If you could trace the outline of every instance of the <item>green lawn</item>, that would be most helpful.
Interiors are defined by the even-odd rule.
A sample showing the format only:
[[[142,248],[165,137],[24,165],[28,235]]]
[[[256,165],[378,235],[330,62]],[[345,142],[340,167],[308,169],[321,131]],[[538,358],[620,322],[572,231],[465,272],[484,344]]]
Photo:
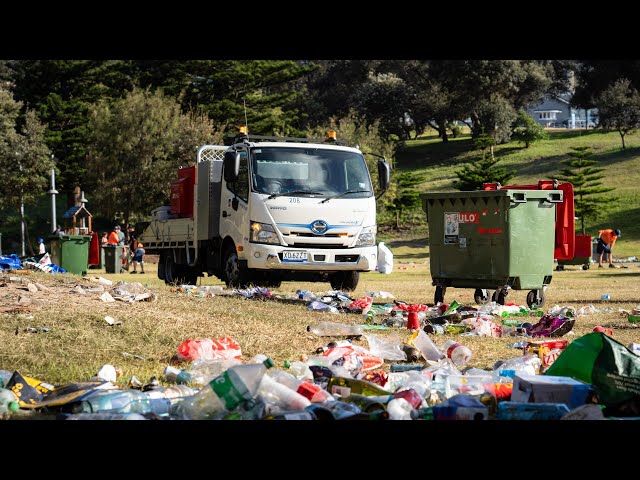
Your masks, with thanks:
[[[587,146],[592,148],[593,158],[599,160],[599,166],[605,168],[602,185],[617,188],[608,195],[618,196],[619,200],[599,219],[586,224],[586,233],[596,236],[598,229],[616,227],[622,230],[623,236],[616,245],[614,255],[621,257],[640,255],[640,207],[639,203],[640,165],[640,132],[626,137],[627,148],[622,150],[620,137],[616,132],[606,133],[593,130],[549,131],[549,139],[534,144],[528,149],[515,142],[496,146],[494,154],[502,160],[497,164],[518,172],[511,183],[518,184],[536,183],[540,179],[554,179],[564,166],[561,161],[567,159],[572,147]],[[402,171],[413,171],[424,176],[425,182],[418,187],[421,192],[455,191],[452,182],[457,179],[455,173],[463,164],[480,158],[480,152],[474,148],[470,137],[466,135],[445,143],[434,136],[407,141],[396,157],[396,167]],[[393,241],[393,234],[388,234],[386,240]]]

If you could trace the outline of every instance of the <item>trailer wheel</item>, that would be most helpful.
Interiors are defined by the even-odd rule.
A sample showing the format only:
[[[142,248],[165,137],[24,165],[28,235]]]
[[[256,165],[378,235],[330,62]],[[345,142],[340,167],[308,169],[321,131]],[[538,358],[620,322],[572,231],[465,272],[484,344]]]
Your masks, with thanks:
[[[342,272],[337,272],[332,275],[330,279],[330,284],[334,290],[347,291],[352,291],[356,289],[359,282],[359,272],[355,271],[346,271]]]
[[[232,243],[225,250],[222,267],[223,267],[224,276],[227,287],[232,288],[234,287],[243,288],[247,287],[248,277],[246,270],[241,267],[235,247]]]
[[[480,305],[485,304],[489,301],[489,295],[488,290],[484,289],[476,289],[474,293],[474,301],[478,304]]]
[[[444,303],[444,298],[446,291],[446,286],[442,286],[438,285],[435,290],[434,299],[434,304],[443,303]]]

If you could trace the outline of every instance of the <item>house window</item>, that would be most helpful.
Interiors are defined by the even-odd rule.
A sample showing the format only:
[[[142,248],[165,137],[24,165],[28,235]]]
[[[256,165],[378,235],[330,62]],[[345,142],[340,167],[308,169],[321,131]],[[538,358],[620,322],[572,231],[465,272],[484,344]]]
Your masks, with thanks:
[[[539,119],[543,119],[543,114],[544,113],[540,112],[538,114]]]

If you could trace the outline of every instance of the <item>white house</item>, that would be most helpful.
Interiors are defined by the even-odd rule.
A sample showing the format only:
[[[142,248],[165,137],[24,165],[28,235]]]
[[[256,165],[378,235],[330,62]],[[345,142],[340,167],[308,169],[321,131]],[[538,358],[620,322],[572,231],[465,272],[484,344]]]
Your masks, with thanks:
[[[527,109],[527,113],[533,117],[539,124],[546,128],[586,128],[594,128],[597,124],[597,109],[589,109],[587,110],[574,108],[570,104],[571,94],[563,94],[556,96],[546,96],[542,102],[531,106]]]

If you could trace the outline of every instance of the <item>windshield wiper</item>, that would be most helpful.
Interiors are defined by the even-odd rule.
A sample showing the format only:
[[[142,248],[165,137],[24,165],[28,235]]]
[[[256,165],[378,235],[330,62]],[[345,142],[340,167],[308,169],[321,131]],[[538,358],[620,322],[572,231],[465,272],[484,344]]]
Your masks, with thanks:
[[[342,196],[353,193],[370,193],[370,190],[347,190],[347,191],[328,197],[320,202],[320,203],[324,203],[329,201],[330,200],[342,197]]]
[[[271,199],[282,196],[300,194],[302,194],[323,195],[323,192],[319,192],[306,190],[294,190],[294,191],[274,193],[268,196],[266,200]]]

